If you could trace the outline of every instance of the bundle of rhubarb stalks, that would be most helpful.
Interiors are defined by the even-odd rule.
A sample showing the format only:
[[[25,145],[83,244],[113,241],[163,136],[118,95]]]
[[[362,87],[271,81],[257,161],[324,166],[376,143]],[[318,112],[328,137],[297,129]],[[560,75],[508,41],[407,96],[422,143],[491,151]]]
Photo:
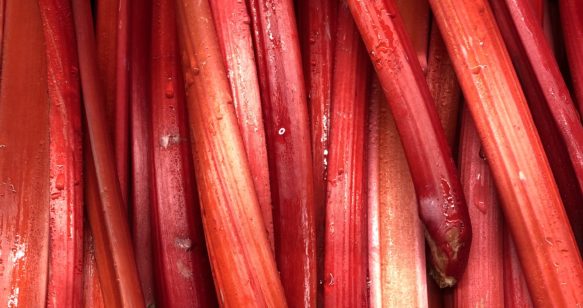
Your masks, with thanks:
[[[583,305],[583,125],[583,0],[32,0],[0,0],[0,307],[579,307]]]

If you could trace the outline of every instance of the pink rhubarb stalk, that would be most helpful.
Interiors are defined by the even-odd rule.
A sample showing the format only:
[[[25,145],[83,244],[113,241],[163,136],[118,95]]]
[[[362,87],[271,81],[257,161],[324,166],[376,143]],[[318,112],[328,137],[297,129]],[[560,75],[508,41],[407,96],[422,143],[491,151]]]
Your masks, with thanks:
[[[83,164],[81,126],[81,107],[79,77],[79,70],[71,3],[51,0],[39,0],[45,38],[50,108],[49,114],[50,156],[50,227],[49,273],[47,307],[79,307],[82,302],[82,271],[78,270],[82,267],[83,257],[83,199],[82,178]]]
[[[359,307],[367,305],[367,238],[365,176],[365,132],[368,70],[370,64],[363,44],[346,3],[342,0],[338,7],[338,26],[336,34],[335,70],[343,74],[335,74],[332,85],[333,91],[331,103],[329,156],[328,163],[328,177],[324,258],[324,307]]]

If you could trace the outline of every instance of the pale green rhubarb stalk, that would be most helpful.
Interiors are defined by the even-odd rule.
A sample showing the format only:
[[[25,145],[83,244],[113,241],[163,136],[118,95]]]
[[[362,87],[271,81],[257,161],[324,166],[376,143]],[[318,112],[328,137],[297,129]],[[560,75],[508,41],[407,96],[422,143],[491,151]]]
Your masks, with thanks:
[[[87,161],[87,171],[91,182],[94,172],[96,185],[89,186],[99,195],[100,204],[94,203],[87,207],[88,215],[95,240],[96,248],[96,259],[106,304],[129,307],[144,307],[144,302],[133,250],[126,212],[116,172],[113,148],[111,143],[104,104],[105,100],[99,75],[90,3],[86,1],[73,1],[73,9],[78,49],[84,104],[92,158]]]
[[[40,0],[39,4],[43,23],[46,51],[50,109],[49,113],[50,121],[49,127],[50,141],[50,194],[49,235],[50,239],[49,258],[49,277],[46,303],[47,307],[80,307],[83,298],[82,287],[83,272],[79,270],[83,265],[83,196],[82,175],[83,165],[81,125],[81,107],[79,77],[79,70],[71,3],[52,0]]]
[[[547,160],[521,88],[491,11],[486,0],[467,1],[441,0],[430,0],[436,21],[442,33],[471,113],[474,120],[500,196],[503,210],[516,244],[517,250],[534,303],[541,306],[575,306],[583,302],[583,264]]]
[[[231,96],[230,90],[210,7],[207,1],[192,2],[185,0],[177,0],[178,30],[181,48],[190,130],[192,134],[195,171],[203,217],[204,231],[218,299],[221,306],[232,307],[254,306],[287,307],[284,293],[268,238],[248,163]]]
[[[3,65],[0,88],[0,252],[2,259],[0,269],[0,299],[4,307],[42,307],[46,306],[48,275],[50,188],[50,147],[49,100],[47,88],[47,68],[44,40],[38,1],[32,0],[6,2],[4,39],[3,46]]]
[[[345,1],[340,1],[338,8],[334,70],[343,74],[334,74],[332,89],[328,167],[325,240],[324,245],[324,307],[351,307],[366,306],[368,301],[367,280],[367,235],[365,173],[365,131],[368,69],[370,64],[363,44]]]
[[[465,108],[462,116],[459,157],[460,172],[474,234],[466,271],[453,291],[453,307],[504,307],[503,236],[503,227],[502,214],[497,199],[496,191],[486,158],[483,155],[479,138],[474,124],[468,111]]]

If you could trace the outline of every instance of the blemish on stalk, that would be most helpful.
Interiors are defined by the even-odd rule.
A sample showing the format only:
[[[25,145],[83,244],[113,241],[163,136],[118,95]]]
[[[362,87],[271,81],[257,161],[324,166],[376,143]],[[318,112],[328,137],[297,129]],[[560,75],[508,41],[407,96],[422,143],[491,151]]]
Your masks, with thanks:
[[[554,245],[551,238],[549,237],[545,237],[545,241],[550,245],[548,246],[552,246]]]
[[[488,65],[484,65],[480,64],[481,65],[477,65],[471,68],[471,73],[475,75],[480,74],[484,68],[485,69],[487,66]]]
[[[4,144],[0,144],[0,149],[5,149],[6,147],[6,145]]]
[[[178,135],[173,135],[169,134],[171,135],[165,135],[160,138],[160,146],[165,149],[169,147],[170,145],[174,144],[178,144],[180,141],[180,136]]]
[[[328,285],[331,286],[335,285],[335,278],[333,274],[334,273],[329,273],[329,280]]]
[[[176,246],[186,251],[190,251],[192,248],[192,240],[189,238],[176,238],[175,241]]]
[[[7,303],[7,307],[11,308],[14,307],[18,307],[19,288],[20,287],[14,287],[12,290],[11,295],[10,295]]]
[[[193,275],[192,270],[180,260],[179,259],[176,263],[177,268],[180,274],[185,278],[191,278]]]
[[[521,171],[519,171],[518,175],[520,180],[523,181],[527,180],[526,179],[526,178],[525,174]]]

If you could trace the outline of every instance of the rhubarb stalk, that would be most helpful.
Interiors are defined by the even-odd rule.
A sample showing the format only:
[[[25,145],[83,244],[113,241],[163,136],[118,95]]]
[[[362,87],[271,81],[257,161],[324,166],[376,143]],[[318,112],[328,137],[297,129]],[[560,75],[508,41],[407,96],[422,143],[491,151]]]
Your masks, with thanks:
[[[0,251],[2,258],[0,269],[0,298],[4,307],[45,307],[47,292],[49,236],[50,182],[49,98],[47,94],[47,67],[40,12],[38,2],[33,0],[7,1],[6,10],[3,61],[0,90]]]
[[[188,116],[193,140],[194,162],[202,212],[206,240],[219,302],[223,306],[239,307],[249,305],[256,305],[274,307],[286,307],[285,297],[265,228],[237,121],[215,28],[212,22],[212,15],[208,1],[193,2],[184,0],[177,0],[177,7],[179,37],[182,53],[183,71],[186,88]]]
[[[390,106],[406,155],[419,204],[419,214],[425,226],[427,240],[430,246],[434,276],[442,287],[454,285],[464,271],[471,240],[471,227],[460,183],[457,177],[454,164],[435,107],[418,61],[414,61],[415,53],[405,33],[403,22],[392,0],[379,2],[350,0],[349,4],[375,67],[377,74]]]
[[[153,197],[152,210],[154,250],[155,251],[158,304],[164,307],[185,307],[191,305],[202,307],[210,307],[216,304],[209,263],[205,246],[200,208],[197,203],[190,146],[190,138],[186,121],[185,96],[180,70],[180,60],[178,52],[176,14],[174,0],[154,0],[152,46],[152,84],[152,130],[153,172],[152,181]]]
[[[132,307],[144,306],[144,302],[135,261],[125,208],[116,173],[113,148],[110,142],[105,110],[102,108],[105,101],[104,94],[101,89],[101,81],[99,77],[92,23],[90,3],[86,1],[73,1],[73,8],[81,74],[81,80],[89,138],[91,145],[93,159],[87,162],[89,177],[92,177],[91,172],[95,172],[100,203],[87,208],[96,246],[96,256],[102,288],[108,288],[109,292],[103,292],[104,296],[110,298],[105,302]]]
[[[43,24],[46,51],[50,109],[49,113],[50,155],[50,190],[49,239],[49,273],[47,291],[47,307],[79,307],[82,302],[82,271],[78,270],[82,267],[83,257],[83,220],[82,159],[81,110],[79,74],[74,27],[71,3],[51,0],[43,0],[39,2]]]
[[[382,94],[377,81],[371,83],[368,95],[368,107],[366,140],[367,184],[367,189],[368,247],[368,272],[370,284],[369,285],[369,304],[371,308],[382,308],[381,256],[380,233],[380,178],[379,174],[380,170],[379,123],[379,113]]]
[[[580,42],[583,41],[583,2],[576,0],[559,0],[559,5],[562,29],[564,35],[566,51],[573,85],[574,93],[578,107],[579,113],[583,115],[583,47]]]
[[[309,122],[299,43],[292,1],[249,0],[253,26],[255,33],[255,45],[267,137],[272,196],[274,211],[275,249],[277,262],[288,302],[293,307],[316,307],[316,248],[315,219],[316,211],[314,194]]]
[[[500,0],[490,0],[491,5],[507,47],[521,81],[529,106],[558,185],[559,190],[563,198],[564,205],[576,238],[579,243],[579,247],[583,247],[583,209],[580,204],[583,199],[583,127],[576,109],[551,50],[544,37],[544,33],[527,0],[510,1]]]
[[[516,243],[517,249],[534,303],[543,306],[573,306],[583,301],[583,268],[576,244],[555,183],[517,78],[492,14],[486,1],[480,0],[465,2],[450,0],[430,0],[437,23],[442,33],[463,91],[480,136],[502,202],[504,213]]]
[[[220,0],[209,0],[213,12],[214,20],[225,65],[227,70],[236,113],[255,187],[269,239],[273,247],[273,221],[271,195],[265,132],[264,128],[260,94],[252,41],[250,22],[247,5],[244,1]]]
[[[425,246],[423,238],[423,230],[418,211],[418,205],[413,183],[401,141],[398,134],[394,119],[385,100],[380,84],[376,78],[371,87],[370,100],[372,105],[380,105],[378,114],[379,128],[379,219],[381,258],[381,276],[382,298],[384,307],[398,307],[410,305],[418,307],[427,307],[428,303],[427,292]]]
[[[503,240],[504,250],[503,264],[504,268],[504,307],[523,307],[528,308],[533,306],[522,269],[517,255],[515,246],[510,233],[505,231]]]
[[[367,54],[345,1],[341,1],[338,7],[335,58],[334,66],[336,71],[343,74],[335,74],[332,85],[333,91],[331,104],[329,157],[324,258],[324,307],[356,307],[367,306],[367,246],[365,176],[365,163],[363,159],[365,147],[366,96],[369,62]]]
[[[131,1],[130,38],[129,70],[130,133],[130,166],[131,189],[129,193],[130,225],[138,269],[146,307],[150,307],[155,304],[154,292],[153,255],[151,216],[151,195],[152,159],[151,154],[152,150],[151,139],[151,113],[150,64],[151,31],[143,30],[152,28],[152,0],[147,0],[141,1]]]
[[[405,29],[411,41],[421,68],[424,73],[427,72],[428,64],[428,48],[430,28],[430,8],[427,0],[395,0],[396,5],[402,18]]]
[[[465,108],[462,117],[460,143],[460,154],[459,159],[461,177],[468,206],[474,237],[470,251],[467,268],[454,291],[453,298],[454,307],[504,307],[503,231],[502,214],[497,201],[496,192],[488,164],[482,152],[480,141],[474,124],[468,111]]]

